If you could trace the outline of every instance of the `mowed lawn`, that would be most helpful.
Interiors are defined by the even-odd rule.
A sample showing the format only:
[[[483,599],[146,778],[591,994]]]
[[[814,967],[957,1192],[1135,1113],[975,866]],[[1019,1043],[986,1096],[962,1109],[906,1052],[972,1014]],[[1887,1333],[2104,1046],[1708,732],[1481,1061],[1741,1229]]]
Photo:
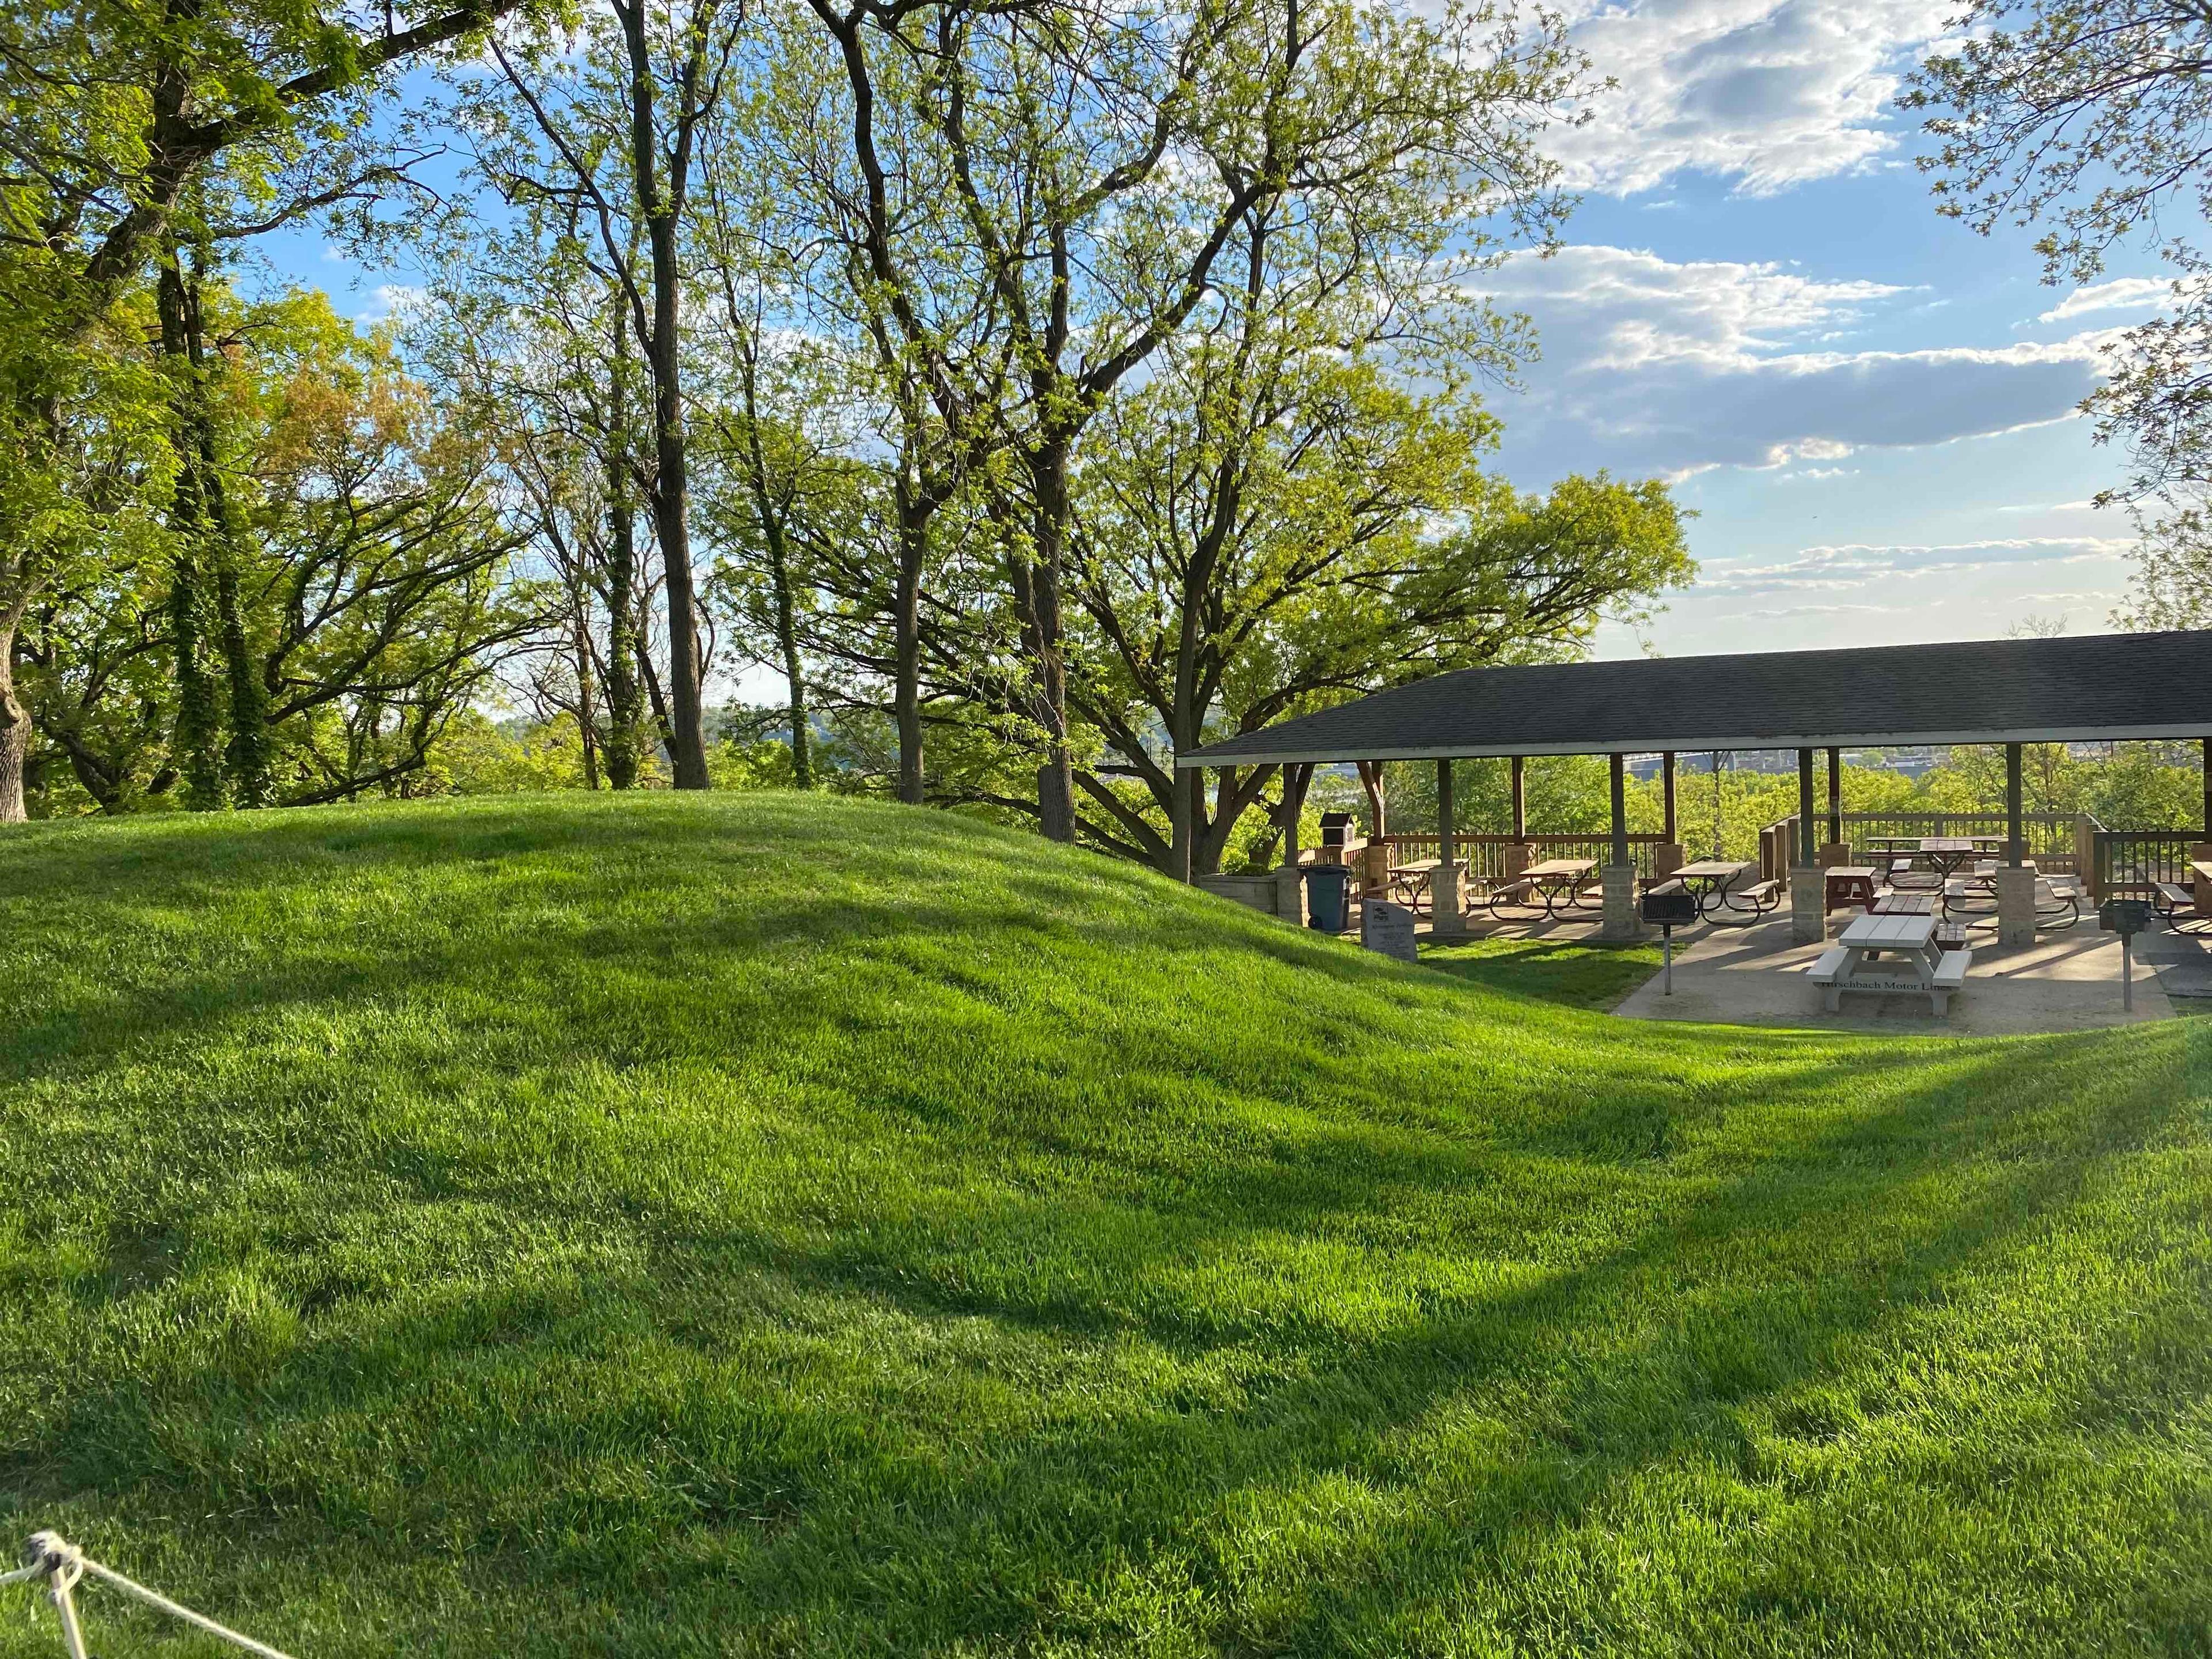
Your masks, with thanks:
[[[1595,951],[1409,968],[1287,928],[1136,871],[934,812],[763,796],[551,799],[41,827],[0,842],[0,1531],[54,1525],[120,1568],[298,1655],[2204,1655],[2212,1637],[2212,1020],[2014,1042],[1884,1040],[1615,1022],[1594,1011],[1645,969]],[[208,1654],[96,1586],[83,1595],[95,1653]],[[0,1589],[0,1655],[58,1653],[52,1620]]]

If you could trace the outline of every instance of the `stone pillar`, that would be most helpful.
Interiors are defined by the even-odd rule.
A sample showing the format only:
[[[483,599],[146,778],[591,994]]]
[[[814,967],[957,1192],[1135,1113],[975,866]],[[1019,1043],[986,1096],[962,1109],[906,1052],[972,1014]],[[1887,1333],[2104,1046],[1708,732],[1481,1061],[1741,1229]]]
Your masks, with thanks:
[[[1359,848],[1355,855],[1359,879],[1359,891],[1362,896],[1382,894],[1388,884],[1392,850],[1389,844],[1371,842]]]
[[[1437,938],[1458,938],[1467,933],[1458,872],[1450,862],[1443,862],[1432,872],[1431,881],[1431,936]]]
[[[1817,858],[1818,866],[1823,870],[1851,865],[1851,849],[1848,844],[1835,841],[1820,848]]]
[[[1516,841],[1503,848],[1503,867],[1508,879],[1518,878],[1528,866],[1537,860],[1533,845],[1524,841]]]
[[[2033,945],[2036,939],[2035,890],[2038,872],[2032,867],[2000,866],[1995,878],[1997,902],[1998,939],[2002,945]]]
[[[1645,937],[1638,905],[1634,866],[1610,863],[1600,868],[1603,920],[1601,937],[1610,941],[1635,941]]]
[[[1274,872],[1276,896],[1275,913],[1278,917],[1303,927],[1308,920],[1304,883],[1300,869],[1296,865],[1285,865]]]
[[[1652,849],[1652,862],[1655,878],[1662,878],[1671,874],[1686,861],[1683,847],[1678,842],[1669,841],[1655,845]]]
[[[1802,945],[1820,942],[1827,938],[1827,917],[1825,904],[1825,873],[1820,866],[1801,864],[1791,870],[1789,881],[1793,943]]]
[[[2212,917],[2212,883],[2200,878],[2194,881],[2195,913],[2201,917]],[[2212,863],[2212,840],[2191,845],[2190,856],[2192,863]]]

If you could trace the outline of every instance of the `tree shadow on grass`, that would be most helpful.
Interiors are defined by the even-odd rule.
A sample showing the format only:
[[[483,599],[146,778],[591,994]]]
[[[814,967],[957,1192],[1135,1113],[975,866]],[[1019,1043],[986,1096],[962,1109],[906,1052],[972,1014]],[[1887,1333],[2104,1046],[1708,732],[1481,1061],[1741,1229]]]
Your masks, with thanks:
[[[1301,1176],[1272,1157],[1224,1157],[1208,1180],[1152,1191],[1101,1239],[1106,1206],[1000,1187],[951,1192],[823,1237],[668,1213],[646,1194],[610,1213],[600,1193],[538,1199],[556,1232],[600,1224],[628,1241],[629,1266],[545,1288],[453,1289],[443,1322],[356,1303],[309,1329],[268,1375],[174,1401],[174,1417],[206,1425],[199,1443],[121,1379],[64,1402],[39,1484],[198,1500],[211,1477],[272,1516],[287,1551],[312,1550],[325,1529],[402,1552],[425,1527],[466,1538],[486,1588],[514,1577],[600,1621],[593,1646],[642,1650],[672,1628],[803,1629],[821,1650],[1139,1642],[1152,1589],[1191,1592],[1176,1620],[1200,1644],[1247,1650],[1325,1650],[1414,1604],[1449,1602],[1471,1580],[1502,1589],[1529,1548],[1565,1536],[1643,1474],[1686,1459],[1759,1478],[1744,1415],[1830,1370],[1844,1345],[1936,1297],[1960,1271],[2050,1224],[2108,1159],[2130,1155],[2190,1109],[2173,1079],[2204,1058],[2173,1037],[2106,1033],[2046,1044],[1986,1045],[1911,1072],[1810,1055],[1771,1102],[1778,1124],[1855,1085],[1870,1103],[1559,1259],[1525,1258],[1472,1285],[1441,1285],[1370,1325],[1279,1306],[1207,1306],[1188,1288],[1193,1270],[1312,1249],[1352,1219],[1462,1197],[1504,1148],[1370,1146],[1346,1180],[1312,1177],[1343,1140],[1316,1127]],[[1238,1516],[1256,1502],[1315,1528],[1288,1580],[1257,1583],[1237,1557]],[[391,1464],[388,1484],[350,1512],[297,1456],[328,1445]],[[1446,1419],[1469,1424],[1480,1477],[1443,1481],[1449,1522],[1417,1513]],[[1036,1396],[1003,1425],[981,1407],[1028,1372]],[[775,1364],[738,1363],[766,1333],[790,1342]],[[1595,1601],[1552,1634],[1594,1640]],[[1044,1265],[1027,1281],[999,1270],[1026,1258]],[[1446,1224],[1422,1248],[1448,1250],[1460,1236]],[[1346,1510],[1340,1484],[1372,1503]]]

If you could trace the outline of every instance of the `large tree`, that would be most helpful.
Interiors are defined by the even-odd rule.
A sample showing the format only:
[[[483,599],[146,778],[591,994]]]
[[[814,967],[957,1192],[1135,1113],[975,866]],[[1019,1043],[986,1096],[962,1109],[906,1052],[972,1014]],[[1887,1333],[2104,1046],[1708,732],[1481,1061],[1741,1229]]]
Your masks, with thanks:
[[[502,194],[538,207],[573,200],[596,235],[598,258],[623,294],[650,390],[652,462],[647,484],[667,617],[669,746],[676,787],[708,788],[702,698],[707,665],[692,550],[690,413],[686,403],[685,233],[695,172],[708,127],[724,107],[726,81],[744,31],[744,8],[729,0],[608,0],[608,11],[586,13],[580,27],[526,31],[513,41],[491,43],[508,88],[543,147],[541,158],[516,143],[516,128],[485,106],[477,125],[495,141],[479,149]]]
[[[73,492],[70,470],[79,447],[66,429],[88,378],[76,359],[97,346],[116,306],[163,248],[262,230],[400,177],[403,169],[366,143],[362,100],[392,68],[465,40],[519,0],[475,0],[406,14],[390,5],[324,9],[252,0],[161,0],[150,5],[49,5],[12,8],[0,21],[0,307],[12,328],[0,348],[0,393],[14,466],[0,488],[13,498],[0,511],[21,527],[0,560],[0,822],[21,819],[30,722],[14,686],[20,624],[50,583],[78,580],[69,560],[98,554],[73,540],[36,501]]]
[[[1218,341],[1175,356],[1176,368],[1103,416],[1100,454],[1082,470],[1070,585],[1081,614],[1070,683],[1070,708],[1102,738],[1110,763],[1079,769],[1091,838],[1176,874],[1216,870],[1242,816],[1261,799],[1274,769],[1219,769],[1210,803],[1198,772],[1174,770],[1173,752],[1386,686],[1459,667],[1580,653],[1601,617],[1637,611],[1691,574],[1677,512],[1660,486],[1571,477],[1542,497],[1522,495],[1479,465],[1488,422],[1450,398],[1420,397],[1369,362],[1312,348],[1247,381],[1236,344]]]
[[[1004,479],[1006,580],[1030,658],[1030,708],[1042,756],[1036,806],[1048,834],[1073,836],[1073,769],[1067,718],[1065,569],[1074,507],[1072,480],[1083,437],[1108,401],[1203,304],[1247,216],[1290,202],[1357,230],[1374,196],[1425,184],[1437,219],[1470,230],[1496,216],[1541,240],[1560,210],[1536,136],[1578,82],[1581,65],[1547,14],[1522,18],[1505,7],[1459,8],[1431,24],[1382,6],[1178,4],[1107,10],[1052,3],[1011,7],[960,0],[920,5],[810,0],[842,55],[862,176],[873,199],[893,179],[872,129],[884,63],[916,65],[914,108],[960,222],[955,249],[988,279],[997,319],[992,344],[1012,343],[1014,374],[1002,386],[975,373],[919,321],[920,272],[943,263],[943,238],[921,254],[879,233],[867,249],[869,276],[926,366],[925,382],[956,425],[988,400],[1012,471]]]

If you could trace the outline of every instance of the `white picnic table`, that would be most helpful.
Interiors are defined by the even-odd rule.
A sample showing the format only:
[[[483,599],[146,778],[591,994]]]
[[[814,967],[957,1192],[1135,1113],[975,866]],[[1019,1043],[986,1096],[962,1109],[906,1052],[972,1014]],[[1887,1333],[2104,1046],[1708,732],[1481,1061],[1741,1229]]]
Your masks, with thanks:
[[[1848,990],[1884,994],[1900,992],[1928,994],[1936,1016],[1947,1015],[1949,994],[1960,988],[1972,959],[1971,950],[1946,950],[1936,941],[1936,921],[1931,915],[1868,914],[1855,919],[1814,966],[1810,977],[1823,988],[1825,1009],[1840,1012],[1842,994]]]

